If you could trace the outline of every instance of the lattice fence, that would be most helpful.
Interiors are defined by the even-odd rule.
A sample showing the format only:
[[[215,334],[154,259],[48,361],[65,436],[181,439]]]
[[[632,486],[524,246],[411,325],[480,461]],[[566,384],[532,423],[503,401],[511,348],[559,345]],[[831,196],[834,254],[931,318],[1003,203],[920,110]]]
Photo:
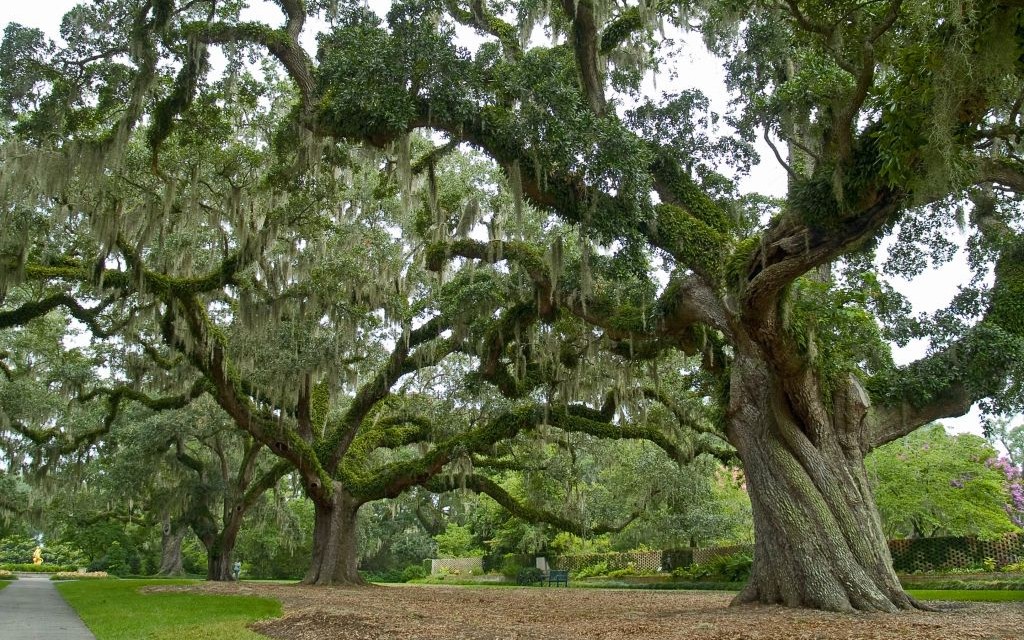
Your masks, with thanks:
[[[655,573],[661,570],[662,558],[662,551],[652,551],[648,552],[638,552],[591,554],[563,556],[557,556],[550,559],[550,563],[553,568],[561,570],[577,571],[584,567],[606,562],[609,570],[625,569],[631,564],[638,573]]]
[[[734,545],[730,546],[703,548],[695,548],[693,551],[693,562],[696,564],[705,564],[717,557],[734,555],[740,553],[753,554],[753,545]]]
[[[895,570],[901,573],[911,573],[915,571],[929,571],[938,569],[979,567],[988,557],[1000,565],[1024,561],[1024,534],[1012,534],[996,540],[984,540],[950,537],[897,540],[888,541]]]
[[[431,575],[435,575],[445,571],[449,573],[455,573],[467,575],[476,570],[481,573],[483,572],[483,560],[480,556],[470,558],[459,558],[431,559]]]

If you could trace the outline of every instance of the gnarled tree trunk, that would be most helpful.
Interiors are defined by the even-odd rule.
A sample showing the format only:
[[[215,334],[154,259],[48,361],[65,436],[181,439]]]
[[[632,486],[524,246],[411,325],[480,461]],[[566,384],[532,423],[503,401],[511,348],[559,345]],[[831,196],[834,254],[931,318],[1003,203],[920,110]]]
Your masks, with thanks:
[[[231,581],[235,579],[232,570],[233,551],[237,541],[237,537],[241,524],[242,518],[240,514],[236,517],[230,517],[224,529],[214,537],[209,545],[204,544],[207,549],[208,568],[207,580],[214,581]]]
[[[358,557],[356,519],[361,503],[343,489],[339,483],[335,483],[331,497],[325,500],[315,500],[315,518],[313,542],[312,563],[303,581],[304,584],[327,585],[361,585],[365,583],[357,571]]]
[[[231,556],[230,551],[226,553],[215,543],[211,548],[207,550],[207,560],[208,566],[206,579],[209,581],[233,581],[231,569]]]
[[[210,581],[230,581],[234,580],[232,572],[232,556],[237,537],[239,526],[233,527],[229,526],[219,532],[212,529],[206,529],[196,532],[207,553],[207,572],[206,579]]]
[[[157,575],[164,576],[179,576],[184,575],[182,548],[183,540],[188,531],[188,526],[183,522],[173,520],[169,517],[165,517],[162,523],[161,552],[161,563]]]
[[[728,436],[743,461],[752,504],[756,543],[751,579],[733,603],[755,602],[838,611],[896,611],[921,607],[904,592],[892,568],[891,558],[868,482],[863,460],[867,447],[868,400],[862,388],[852,378],[831,391],[829,403],[813,372],[784,379],[775,374],[772,365],[753,348],[751,354],[739,349],[733,362]]]

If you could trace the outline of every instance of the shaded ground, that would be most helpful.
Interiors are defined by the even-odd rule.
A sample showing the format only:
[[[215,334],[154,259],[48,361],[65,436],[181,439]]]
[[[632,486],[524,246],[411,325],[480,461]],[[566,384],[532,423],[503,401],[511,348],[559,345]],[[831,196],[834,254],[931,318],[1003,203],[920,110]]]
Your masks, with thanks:
[[[485,588],[406,586],[399,587],[331,588],[265,584],[205,584],[184,587],[208,592],[270,596],[283,601],[285,617],[255,624],[252,628],[271,637],[290,640],[565,640],[638,638],[719,640],[860,639],[956,640],[1024,638],[1024,604],[949,603],[941,613],[871,614],[842,615],[771,607],[727,608],[731,594],[715,593],[547,588]]]

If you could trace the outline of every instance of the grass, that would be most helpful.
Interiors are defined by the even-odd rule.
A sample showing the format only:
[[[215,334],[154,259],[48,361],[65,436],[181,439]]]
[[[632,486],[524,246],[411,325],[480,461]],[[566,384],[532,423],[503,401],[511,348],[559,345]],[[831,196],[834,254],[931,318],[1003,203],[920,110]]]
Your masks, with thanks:
[[[197,640],[211,638],[222,640],[256,640],[265,638],[247,629],[246,625],[257,620],[280,616],[282,611],[280,603],[268,598],[187,593],[140,593],[138,589],[150,585],[190,584],[195,581],[158,579],[160,580],[110,580],[74,581],[58,584],[57,588],[99,640]]]
[[[12,581],[8,580],[0,580],[0,591],[1,591],[9,585]]]
[[[977,602],[1024,602],[1024,591],[1014,590],[907,590],[910,595],[920,600],[968,601]]]

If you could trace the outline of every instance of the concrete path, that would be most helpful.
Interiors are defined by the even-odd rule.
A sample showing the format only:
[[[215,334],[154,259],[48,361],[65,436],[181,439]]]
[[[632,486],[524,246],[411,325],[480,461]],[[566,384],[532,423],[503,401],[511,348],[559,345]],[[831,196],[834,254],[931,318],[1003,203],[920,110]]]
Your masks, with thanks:
[[[53,582],[49,580],[49,575],[20,574],[18,578],[0,592],[0,640],[95,640],[95,636],[87,628],[76,613],[57,591]]]

